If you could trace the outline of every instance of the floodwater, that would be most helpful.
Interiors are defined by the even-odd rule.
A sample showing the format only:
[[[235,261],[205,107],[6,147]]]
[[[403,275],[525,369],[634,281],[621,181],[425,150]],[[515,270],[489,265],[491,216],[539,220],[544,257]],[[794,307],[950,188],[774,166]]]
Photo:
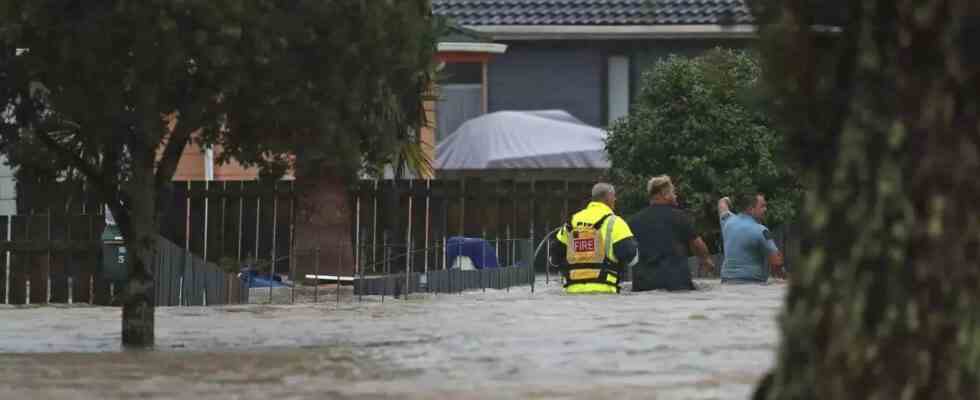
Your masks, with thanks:
[[[0,399],[327,399],[502,399],[525,398],[590,399],[748,399],[757,380],[773,364],[778,336],[776,320],[787,287],[783,284],[722,286],[716,281],[701,281],[702,291],[691,293],[627,293],[617,296],[566,296],[554,283],[531,294],[528,288],[446,295],[413,295],[409,300],[366,298],[361,302],[348,298],[319,304],[157,308],[155,351],[121,351],[119,345],[120,309],[82,306],[0,307]]]

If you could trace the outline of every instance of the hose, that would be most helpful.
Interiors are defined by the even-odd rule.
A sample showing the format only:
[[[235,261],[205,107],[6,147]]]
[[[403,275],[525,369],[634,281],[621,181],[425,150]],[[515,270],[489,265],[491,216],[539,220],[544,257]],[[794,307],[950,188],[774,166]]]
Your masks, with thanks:
[[[556,234],[559,230],[564,227],[559,226],[559,227],[548,233],[543,240],[539,244],[534,252],[532,260],[532,269],[533,267],[534,260],[536,260],[539,254],[541,249],[545,244],[550,242],[550,237]],[[550,269],[552,265],[550,259],[546,259],[546,273],[550,275]]]

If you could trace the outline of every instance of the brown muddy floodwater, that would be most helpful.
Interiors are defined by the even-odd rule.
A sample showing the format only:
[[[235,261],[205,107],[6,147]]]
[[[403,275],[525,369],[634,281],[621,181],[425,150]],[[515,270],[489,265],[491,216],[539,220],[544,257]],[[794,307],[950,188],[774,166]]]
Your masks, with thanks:
[[[786,289],[784,284],[723,286],[714,281],[701,281],[704,290],[692,293],[627,293],[617,296],[566,296],[554,284],[531,294],[528,288],[449,295],[414,295],[408,300],[365,298],[362,303],[347,297],[341,302],[284,306],[258,305],[219,307],[157,308],[156,350],[140,352],[119,350],[120,309],[80,306],[0,307],[0,399],[466,399],[556,398],[561,399],[748,399],[756,381],[773,364],[778,337],[776,320]]]

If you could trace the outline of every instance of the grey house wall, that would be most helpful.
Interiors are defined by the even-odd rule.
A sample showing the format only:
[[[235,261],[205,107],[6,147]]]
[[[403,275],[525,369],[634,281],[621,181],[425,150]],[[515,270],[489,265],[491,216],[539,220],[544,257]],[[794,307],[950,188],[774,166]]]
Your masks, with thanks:
[[[16,214],[16,191],[13,171],[6,163],[6,158],[0,155],[0,215],[11,215]]]
[[[605,126],[607,110],[606,89],[608,56],[625,55],[630,57],[630,76],[631,98],[638,94],[642,73],[656,62],[674,54],[686,56],[696,56],[714,47],[745,48],[752,42],[743,39],[733,40],[673,40],[619,41],[615,40],[593,41],[556,41],[508,42],[508,52],[493,57],[488,67],[488,101],[489,111],[516,110],[563,109],[592,126]]]
[[[509,110],[563,109],[590,125],[600,125],[603,121],[603,80],[605,60],[601,48],[569,44],[543,42],[513,42],[508,44],[507,52],[493,58],[488,67],[488,107],[490,112]]]

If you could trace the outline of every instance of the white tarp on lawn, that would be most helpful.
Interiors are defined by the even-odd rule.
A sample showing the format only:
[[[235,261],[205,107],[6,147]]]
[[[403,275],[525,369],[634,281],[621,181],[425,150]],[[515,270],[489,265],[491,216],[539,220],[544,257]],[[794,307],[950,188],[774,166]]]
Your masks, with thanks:
[[[437,146],[435,167],[440,170],[525,169],[606,169],[610,166],[605,150],[604,140],[607,134],[604,130],[586,124],[564,111],[558,110],[540,111],[504,111],[487,114],[467,121],[455,132]]]

